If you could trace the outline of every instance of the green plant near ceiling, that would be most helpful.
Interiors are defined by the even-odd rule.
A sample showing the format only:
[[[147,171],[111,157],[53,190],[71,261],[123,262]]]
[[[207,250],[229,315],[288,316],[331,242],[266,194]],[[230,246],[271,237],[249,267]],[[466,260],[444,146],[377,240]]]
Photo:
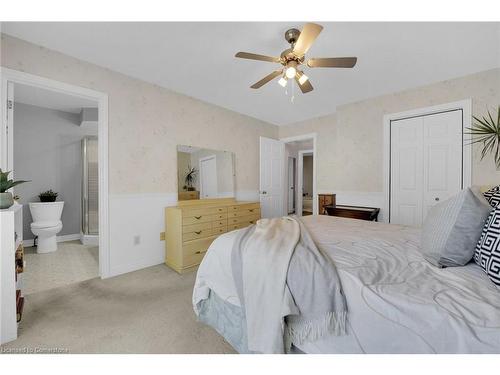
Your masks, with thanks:
[[[500,169],[500,104],[497,109],[497,114],[495,118],[488,109],[487,116],[477,117],[473,116],[474,121],[475,121],[472,127],[467,129],[469,130],[468,134],[472,136],[471,144],[482,143],[481,159],[482,161],[487,154],[492,154],[497,168]]]

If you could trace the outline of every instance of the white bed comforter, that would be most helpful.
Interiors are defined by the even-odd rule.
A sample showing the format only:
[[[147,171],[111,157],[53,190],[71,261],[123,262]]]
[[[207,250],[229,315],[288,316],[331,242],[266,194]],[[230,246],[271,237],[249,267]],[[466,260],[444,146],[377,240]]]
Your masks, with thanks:
[[[479,267],[472,263],[464,267],[440,269],[433,266],[423,259],[419,252],[419,230],[402,226],[323,216],[310,216],[302,219],[317,245],[331,257],[336,265],[348,305],[348,334],[344,336],[333,336],[302,345],[298,348],[307,353],[500,353],[500,292]],[[231,232],[218,238],[212,245],[199,268],[193,295],[194,307],[201,300],[207,298],[210,289],[227,302],[240,306],[233,280],[231,266],[231,251],[236,232]]]

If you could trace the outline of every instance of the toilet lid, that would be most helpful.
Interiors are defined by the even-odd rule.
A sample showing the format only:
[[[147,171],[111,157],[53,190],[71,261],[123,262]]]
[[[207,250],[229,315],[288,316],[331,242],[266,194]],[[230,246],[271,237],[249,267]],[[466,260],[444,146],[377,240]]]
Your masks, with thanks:
[[[60,221],[45,221],[35,222],[31,223],[31,228],[35,229],[39,229],[55,227],[63,223],[59,220]]]

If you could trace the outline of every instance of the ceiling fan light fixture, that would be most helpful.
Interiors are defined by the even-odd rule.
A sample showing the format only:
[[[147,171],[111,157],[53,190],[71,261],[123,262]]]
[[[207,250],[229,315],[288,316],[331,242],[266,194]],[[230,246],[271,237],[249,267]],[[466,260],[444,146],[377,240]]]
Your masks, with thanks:
[[[287,79],[285,77],[281,77],[278,82],[282,87],[286,87],[287,83]]]
[[[289,79],[290,79],[294,78],[297,73],[297,68],[296,70],[297,64],[298,63],[294,61],[290,61],[287,65],[285,72],[286,77]]]
[[[300,85],[303,85],[306,81],[307,83],[308,77],[309,76],[307,76],[303,73],[301,73],[299,78],[298,80]]]

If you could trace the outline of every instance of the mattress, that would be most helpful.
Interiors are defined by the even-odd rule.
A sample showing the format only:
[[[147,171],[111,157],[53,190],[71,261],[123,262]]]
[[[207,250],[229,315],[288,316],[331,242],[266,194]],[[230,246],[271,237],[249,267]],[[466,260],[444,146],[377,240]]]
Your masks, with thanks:
[[[423,259],[419,251],[420,233],[416,228],[328,216],[309,216],[302,219],[318,247],[330,256],[337,267],[348,306],[348,319],[347,334],[342,336],[329,336],[317,341],[303,344],[298,348],[305,353],[500,353],[500,292],[481,269],[472,262],[466,266],[441,269],[433,266]],[[215,293],[220,301],[236,309],[241,308],[232,277],[231,264],[231,251],[236,232],[230,232],[214,241],[199,268],[193,294],[193,304],[196,312],[211,293]],[[244,325],[244,321],[232,323]]]

